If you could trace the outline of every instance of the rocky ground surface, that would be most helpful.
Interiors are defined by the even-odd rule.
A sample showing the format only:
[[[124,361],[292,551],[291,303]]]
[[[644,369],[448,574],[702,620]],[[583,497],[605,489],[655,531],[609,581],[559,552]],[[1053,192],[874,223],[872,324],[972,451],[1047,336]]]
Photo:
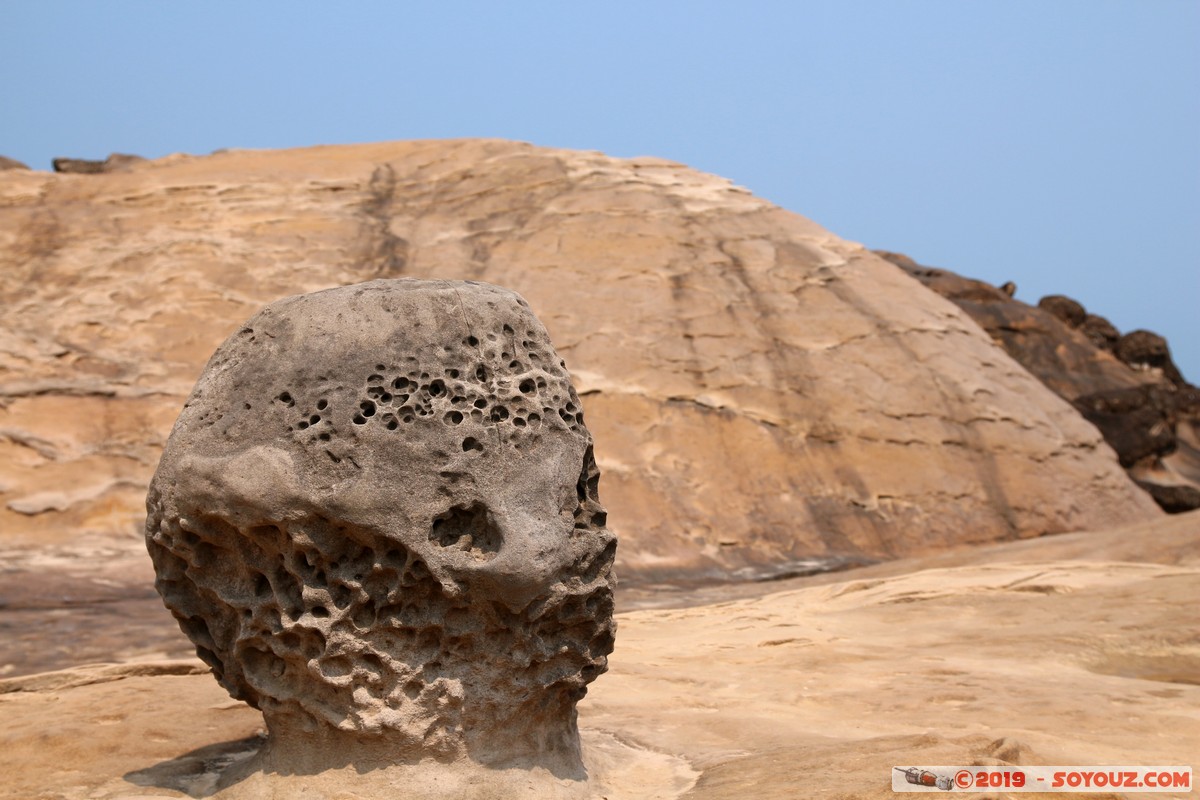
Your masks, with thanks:
[[[1159,509],[1126,475],[1096,429],[1001,350],[962,310],[879,256],[722,180],[661,159],[622,159],[500,141],[461,140],[232,152],[144,161],[123,156],[57,173],[18,169],[0,170],[0,448],[0,538],[11,545],[104,545],[137,532],[143,518],[146,484],[184,399],[216,345],[260,307],[283,296],[381,277],[469,278],[499,283],[525,295],[571,369],[597,444],[604,502],[621,543],[619,567],[640,577],[742,577],[809,569],[814,561],[857,562],[1157,517]]]
[[[1193,512],[1135,526],[972,548],[832,574],[751,584],[698,587],[642,586],[621,593],[617,652],[579,709],[595,798],[891,798],[889,771],[895,765],[1191,764],[1200,750],[1200,622],[1194,612],[1200,580],[1200,515]],[[187,642],[155,600],[144,597],[149,560],[118,552],[70,555],[63,551],[8,564],[6,575],[40,587],[41,597],[95,598],[90,608],[62,609],[59,637],[0,638],[11,677],[0,680],[0,797],[27,800],[210,797],[220,775],[252,754],[261,743],[262,716],[224,694],[200,662],[186,656]],[[217,797],[325,797],[349,800],[371,797],[386,776],[349,770],[321,777],[257,776],[235,785]],[[36,608],[0,609],[8,631],[35,623]],[[126,613],[97,612],[102,598],[127,603]],[[1086,794],[1079,797],[1138,797],[1134,794]]]

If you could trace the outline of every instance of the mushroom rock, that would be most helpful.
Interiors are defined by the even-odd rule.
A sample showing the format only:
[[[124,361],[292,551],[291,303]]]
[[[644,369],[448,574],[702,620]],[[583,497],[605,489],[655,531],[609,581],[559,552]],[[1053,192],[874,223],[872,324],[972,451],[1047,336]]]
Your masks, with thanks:
[[[577,395],[546,331],[521,297],[505,289],[472,281],[380,280],[278,300],[242,325],[212,356],[176,423],[149,489],[146,537],[162,597],[226,691],[262,711],[269,734],[259,762],[264,771],[303,775],[350,765],[359,770],[442,761],[471,762],[482,769],[541,769],[568,783],[584,777],[574,708],[614,647],[612,564],[617,544],[597,495],[598,471]]]

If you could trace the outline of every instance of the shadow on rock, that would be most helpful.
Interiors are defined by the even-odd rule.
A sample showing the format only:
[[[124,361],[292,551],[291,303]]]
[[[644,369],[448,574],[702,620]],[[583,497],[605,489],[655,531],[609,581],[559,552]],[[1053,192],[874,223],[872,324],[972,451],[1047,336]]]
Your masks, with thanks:
[[[137,786],[162,788],[178,791],[194,798],[206,798],[227,787],[231,781],[221,781],[229,773],[229,778],[243,779],[249,773],[244,768],[237,771],[236,775],[230,772],[232,768],[244,765],[257,755],[265,742],[265,735],[255,735],[246,738],[209,745],[147,768],[128,773],[123,776],[125,780]]]

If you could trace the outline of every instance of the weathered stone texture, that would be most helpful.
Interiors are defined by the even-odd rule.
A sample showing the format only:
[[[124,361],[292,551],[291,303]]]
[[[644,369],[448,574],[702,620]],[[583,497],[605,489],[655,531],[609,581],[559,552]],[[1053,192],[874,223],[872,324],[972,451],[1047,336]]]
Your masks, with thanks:
[[[1089,313],[1079,302],[1061,295],[1044,296],[1034,308],[982,281],[966,278],[949,271],[921,266],[906,256],[880,250],[880,254],[962,308],[1015,359],[1098,428],[1132,478],[1165,510],[1175,513],[1200,507],[1200,389],[1187,383],[1172,360],[1166,340],[1150,331],[1138,330],[1122,335],[1105,318]]]
[[[164,599],[226,690],[265,713],[277,762],[295,768],[468,756],[484,764],[535,763],[568,773],[581,769],[574,709],[613,648],[611,569],[617,545],[597,495],[599,475],[577,396],[545,330],[520,297],[485,283],[405,280],[378,281],[279,300],[248,321],[215,353],[179,417],[149,491],[147,539]]]
[[[128,172],[94,175],[9,171],[0,178],[0,258],[13,266],[0,272],[0,399],[0,484],[0,531],[28,542],[136,530],[145,486],[174,416],[208,355],[251,313],[279,297],[383,277],[478,279],[510,287],[530,301],[570,365],[592,431],[605,446],[597,454],[626,576],[760,575],[833,558],[869,559],[1155,517],[1157,509],[1126,476],[1097,432],[994,344],[963,312],[872,253],[722,180],[658,158],[621,159],[500,141],[462,140],[177,156],[133,165]]]

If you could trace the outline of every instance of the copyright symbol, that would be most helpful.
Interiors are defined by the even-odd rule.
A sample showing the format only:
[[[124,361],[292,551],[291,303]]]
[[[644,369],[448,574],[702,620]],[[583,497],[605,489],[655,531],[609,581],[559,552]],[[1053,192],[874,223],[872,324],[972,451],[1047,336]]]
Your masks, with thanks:
[[[969,788],[972,783],[972,778],[971,773],[966,770],[959,770],[954,777],[954,781],[957,786],[962,789]]]

